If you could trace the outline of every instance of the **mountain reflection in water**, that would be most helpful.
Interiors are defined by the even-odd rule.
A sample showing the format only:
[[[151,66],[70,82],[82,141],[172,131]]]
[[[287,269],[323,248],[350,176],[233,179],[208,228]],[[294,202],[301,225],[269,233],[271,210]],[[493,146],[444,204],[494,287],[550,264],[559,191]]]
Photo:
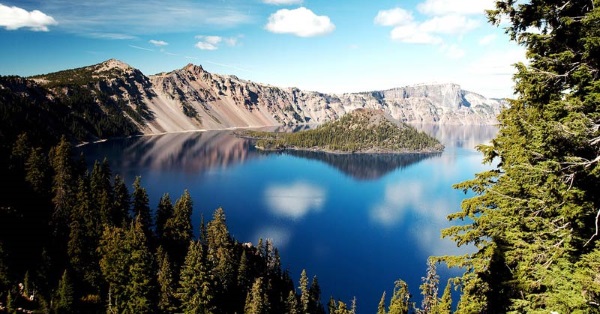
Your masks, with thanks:
[[[215,169],[224,169],[241,164],[253,159],[266,157],[271,154],[281,154],[281,152],[264,152],[258,151],[254,148],[251,140],[237,137],[227,131],[209,131],[205,132],[191,132],[138,137],[110,141],[82,147],[85,154],[96,158],[100,155],[107,156],[114,170],[136,168],[194,173],[203,173]],[[401,169],[426,159],[439,156],[441,153],[429,154],[333,154],[311,151],[296,151],[290,150],[283,153],[296,157],[320,161],[331,166],[352,178],[358,180],[372,180],[377,179],[397,169]]]
[[[288,150],[283,153],[307,159],[317,160],[330,165],[347,175],[358,180],[372,180],[380,178],[388,173],[400,168],[402,169],[426,159],[441,156],[441,153],[418,154],[335,154],[313,151],[304,151]]]

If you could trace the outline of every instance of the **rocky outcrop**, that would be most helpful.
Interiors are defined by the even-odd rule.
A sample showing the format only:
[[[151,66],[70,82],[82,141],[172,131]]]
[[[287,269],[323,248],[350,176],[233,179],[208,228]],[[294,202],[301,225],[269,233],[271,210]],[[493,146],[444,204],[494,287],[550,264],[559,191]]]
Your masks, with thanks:
[[[235,127],[253,127],[304,124],[318,124],[336,119],[357,108],[382,110],[398,121],[414,123],[459,124],[495,124],[497,116],[506,103],[500,100],[489,99],[477,94],[462,90],[457,84],[418,85],[382,91],[333,95],[290,88],[281,88],[240,79],[235,76],[213,74],[206,71],[200,66],[191,64],[174,71],[148,76],[120,61],[112,59],[93,66],[34,77],[36,81],[53,89],[54,93],[68,93],[72,84],[94,89],[98,95],[97,102],[101,107],[107,96],[114,102],[126,105],[122,113],[133,120],[143,133],[149,134],[204,129],[221,129]]]

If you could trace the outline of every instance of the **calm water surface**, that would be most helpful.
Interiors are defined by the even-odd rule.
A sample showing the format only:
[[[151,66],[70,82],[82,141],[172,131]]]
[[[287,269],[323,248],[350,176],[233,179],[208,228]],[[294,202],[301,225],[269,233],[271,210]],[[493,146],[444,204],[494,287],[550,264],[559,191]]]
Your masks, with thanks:
[[[225,208],[230,233],[239,241],[257,243],[258,238],[272,238],[281,253],[283,266],[288,269],[296,282],[304,267],[310,276],[318,275],[325,306],[330,295],[347,303],[356,295],[359,313],[373,313],[384,289],[391,296],[394,281],[400,278],[407,281],[416,301],[420,302],[418,288],[425,273],[427,256],[464,253],[465,248],[458,248],[449,240],[440,238],[440,229],[449,226],[445,216],[458,210],[465,195],[450,186],[489,168],[481,163],[481,154],[474,149],[475,145],[489,141],[496,133],[496,128],[487,126],[417,126],[445,143],[444,153],[432,155],[331,155],[315,153],[263,153],[255,150],[247,140],[237,138],[225,132],[184,133],[115,140],[82,147],[89,160],[108,158],[115,174],[121,174],[130,185],[138,174],[149,193],[152,208],[156,206],[161,195],[167,191],[174,201],[188,188],[194,200],[193,222],[197,231],[201,213],[208,218],[217,207]],[[453,272],[439,268],[442,285]]]

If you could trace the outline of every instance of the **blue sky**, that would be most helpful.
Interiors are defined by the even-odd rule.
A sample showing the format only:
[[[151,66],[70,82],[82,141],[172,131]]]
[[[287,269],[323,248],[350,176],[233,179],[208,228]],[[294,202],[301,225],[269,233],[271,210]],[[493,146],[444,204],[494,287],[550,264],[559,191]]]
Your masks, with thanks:
[[[458,83],[465,89],[491,97],[512,97],[512,64],[524,60],[524,49],[509,40],[503,29],[488,24],[483,10],[493,7],[493,0],[380,0],[376,1],[356,0],[125,0],[0,0],[0,75],[18,75],[27,76],[94,64],[112,58],[122,60],[148,75],[180,68],[189,63],[201,65],[210,72],[235,75],[241,78],[281,87],[291,87],[333,93],[379,90],[423,83]]]

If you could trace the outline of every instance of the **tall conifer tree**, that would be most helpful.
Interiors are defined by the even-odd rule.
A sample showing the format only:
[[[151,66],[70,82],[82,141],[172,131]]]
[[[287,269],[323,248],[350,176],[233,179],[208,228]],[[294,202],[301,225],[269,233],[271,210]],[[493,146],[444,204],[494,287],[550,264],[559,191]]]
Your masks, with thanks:
[[[588,287],[576,274],[585,272],[592,264],[587,263],[589,257],[598,256],[598,223],[600,206],[600,100],[600,0],[572,1],[564,0],[542,1],[497,0],[495,9],[488,12],[490,21],[498,25],[508,23],[507,33],[527,50],[528,64],[517,64],[515,79],[517,97],[499,117],[500,127],[498,134],[491,144],[480,146],[485,162],[498,162],[495,169],[478,174],[474,179],[457,185],[459,189],[472,191],[477,195],[464,201],[460,212],[449,217],[472,222],[467,225],[459,224],[444,231],[444,235],[453,238],[459,245],[474,244],[478,251],[472,254],[446,257],[446,263],[466,270],[460,281],[462,295],[458,305],[457,313],[492,312],[531,312],[554,311],[562,313],[597,310],[598,295],[588,291],[598,290],[600,282],[587,281]]]

